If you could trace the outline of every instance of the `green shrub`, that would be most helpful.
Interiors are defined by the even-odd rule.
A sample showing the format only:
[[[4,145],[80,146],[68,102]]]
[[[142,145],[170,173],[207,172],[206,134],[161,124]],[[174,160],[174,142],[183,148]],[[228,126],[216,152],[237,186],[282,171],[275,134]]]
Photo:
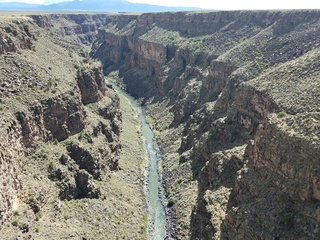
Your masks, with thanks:
[[[286,112],[282,111],[278,113],[278,117],[281,118],[286,117],[287,113],[286,115]]]
[[[19,216],[20,215],[19,211],[15,210],[13,213],[13,216]]]
[[[155,121],[152,117],[148,115],[147,117],[146,115],[146,119],[149,124],[153,126],[155,125]]]
[[[33,194],[29,192],[28,195],[28,202],[30,203],[35,201]]]
[[[189,177],[190,181],[193,181],[194,179],[194,175],[192,174],[191,173]]]
[[[54,81],[55,80],[51,78],[47,80],[47,85],[49,88],[53,85]]]
[[[282,214],[282,218],[284,222],[287,227],[293,227],[295,215],[293,212],[285,212]]]
[[[176,198],[172,197],[170,197],[168,201],[168,202],[167,206],[170,207],[171,207],[177,202]]]
[[[56,168],[55,162],[51,161],[50,162],[48,167],[48,171],[50,172],[55,170]]]
[[[81,141],[84,137],[84,133],[82,132],[80,132],[78,136],[78,140]]]
[[[64,214],[63,212],[63,217],[66,221],[67,220],[71,218],[69,214],[70,213],[65,212]]]
[[[139,239],[147,239],[147,231],[146,231],[148,224],[149,218],[148,220],[148,216],[149,215],[145,214],[143,216],[142,222],[140,224],[140,236],[141,238]]]
[[[13,219],[11,223],[13,227],[14,226],[17,227],[20,225],[20,221],[19,223],[18,219]]]
[[[171,188],[167,188],[166,191],[166,196],[168,197],[171,193]]]
[[[178,184],[181,184],[183,182],[183,178],[181,176],[177,181]]]
[[[36,213],[35,216],[35,220],[38,221],[40,220],[42,216],[42,212],[40,211]]]

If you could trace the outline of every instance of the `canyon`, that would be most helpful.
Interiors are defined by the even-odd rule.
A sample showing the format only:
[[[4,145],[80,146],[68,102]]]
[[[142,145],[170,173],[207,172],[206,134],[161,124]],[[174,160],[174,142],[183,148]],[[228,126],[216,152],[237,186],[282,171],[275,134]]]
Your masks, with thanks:
[[[102,72],[138,100],[144,108],[158,144],[161,157],[161,173],[166,200],[167,222],[167,239],[318,239],[320,235],[320,182],[319,178],[320,92],[320,21],[320,10],[301,10],[297,11],[241,11],[154,13],[109,15],[105,14],[56,14],[1,17],[0,51],[1,169],[0,233],[13,239],[111,239],[145,239],[147,209],[143,194],[143,169],[144,155],[138,124],[131,109],[120,101],[116,92],[104,81]]]
[[[131,108],[125,105],[126,111],[120,110],[121,103],[119,97],[110,85],[106,84],[100,63],[90,60],[88,56],[90,46],[97,29],[105,20],[105,15],[88,15],[82,14],[60,15],[32,15],[26,16],[18,14],[1,16],[1,68],[0,72],[1,86],[1,134],[1,167],[0,236],[5,239],[86,239],[107,238],[116,239],[121,237],[134,238],[143,238],[145,231],[144,227],[146,214],[144,196],[140,182],[143,177],[139,164],[144,160],[142,142],[136,129],[138,123]]]

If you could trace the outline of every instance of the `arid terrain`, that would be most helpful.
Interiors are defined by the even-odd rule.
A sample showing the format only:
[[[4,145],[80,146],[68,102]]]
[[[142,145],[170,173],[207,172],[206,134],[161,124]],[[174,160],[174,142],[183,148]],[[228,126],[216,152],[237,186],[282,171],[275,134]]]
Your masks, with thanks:
[[[0,16],[0,182],[0,235],[7,239],[146,239],[147,211],[143,189],[143,178],[145,154],[136,117],[126,100],[122,98],[104,81],[103,74],[115,80],[144,106],[148,120],[154,131],[161,155],[161,170],[166,198],[168,239],[318,239],[320,235],[320,147],[320,95],[320,10],[302,10],[298,11],[243,11],[155,13],[115,15],[99,14],[8,14]]]
[[[100,30],[90,55],[102,61],[105,74],[112,73],[131,94],[142,100],[153,123],[162,155],[162,168],[171,221],[170,235],[174,239],[319,239],[319,202],[320,198],[319,171],[319,133],[320,42],[318,36],[320,32],[319,11],[245,11],[198,13],[171,13],[143,14],[139,16],[115,16]]]
[[[0,233],[1,239],[144,239],[147,216],[143,190],[143,165],[145,154],[139,132],[139,124],[133,111],[125,99],[120,99],[112,88],[105,83],[100,63],[90,60],[88,56],[90,45],[98,27],[103,23],[106,16],[98,15],[63,15],[25,16],[12,14],[1,16],[0,52],[1,62],[0,70],[1,134],[1,197],[0,206],[1,220]]]

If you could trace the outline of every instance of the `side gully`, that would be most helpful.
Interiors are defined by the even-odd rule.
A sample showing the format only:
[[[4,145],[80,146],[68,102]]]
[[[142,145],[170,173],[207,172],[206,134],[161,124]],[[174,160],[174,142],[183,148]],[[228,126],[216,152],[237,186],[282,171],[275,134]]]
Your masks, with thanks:
[[[115,90],[120,94],[124,96],[128,100],[135,111],[139,120],[142,132],[142,136],[144,141],[144,145],[146,152],[147,157],[147,161],[145,169],[145,191],[148,208],[149,216],[148,226],[147,231],[148,235],[148,239],[157,240],[162,240],[166,238],[166,218],[164,202],[164,195],[163,197],[161,174],[159,170],[159,162],[160,158],[158,149],[155,141],[154,140],[154,134],[148,123],[147,123],[145,115],[141,107],[134,98],[129,95],[120,88],[113,82],[106,79],[107,82],[112,85]]]

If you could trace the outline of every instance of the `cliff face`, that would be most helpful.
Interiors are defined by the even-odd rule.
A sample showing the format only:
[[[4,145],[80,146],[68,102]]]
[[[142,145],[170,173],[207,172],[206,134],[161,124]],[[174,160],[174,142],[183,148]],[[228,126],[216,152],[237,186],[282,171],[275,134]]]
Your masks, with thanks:
[[[77,36],[78,41],[69,41],[73,44],[82,44],[89,45],[93,41],[94,37],[97,32],[98,28],[104,24],[106,19],[107,14],[94,14],[96,15],[88,14],[50,14],[46,15],[32,15],[30,16],[35,22],[39,27],[43,28],[57,31],[60,36],[64,37],[73,36]]]
[[[87,72],[86,69],[80,69],[77,74],[77,80],[81,93],[82,103],[86,104],[99,101],[105,94],[107,89],[102,71],[101,67],[99,65],[98,67],[90,69]]]
[[[50,158],[49,169],[44,171],[52,182],[56,182],[57,188],[52,193],[56,199],[100,198],[101,194],[100,190],[94,180],[106,179],[114,171],[119,170],[118,161],[121,146],[119,140],[122,119],[119,107],[119,99],[113,90],[106,86],[100,64],[86,61],[80,62],[76,57],[72,58],[65,48],[66,42],[60,41],[59,34],[52,29],[52,34],[48,34],[47,29],[53,23],[57,29],[60,24],[51,19],[77,24],[81,31],[77,34],[95,33],[95,27],[100,25],[102,17],[98,16],[88,18],[84,15],[64,16],[48,15],[50,16],[38,16],[9,18],[1,23],[0,54],[2,64],[1,68],[0,83],[1,87],[0,98],[1,115],[0,140],[1,149],[0,158],[1,165],[0,176],[1,180],[0,217],[1,222],[7,219],[18,206],[28,204],[35,214],[41,211],[44,203],[50,198],[50,193],[44,196],[42,191],[47,185],[45,180],[31,200],[26,191],[30,182],[26,181],[22,169],[32,164],[32,158],[41,160],[36,164],[40,168]],[[30,219],[28,225],[17,225],[22,232],[29,231]],[[47,155],[55,147],[59,148],[60,153],[53,156]],[[80,69],[76,70],[75,65],[80,65]],[[2,235],[6,231],[1,227]],[[78,140],[72,139],[78,135]]]
[[[2,31],[0,37],[0,45],[1,43],[0,54],[2,54],[8,52],[15,52],[19,49],[30,49],[32,45],[32,41],[33,41],[37,38],[36,33],[30,32],[29,26],[26,22],[25,19],[19,20],[19,19],[12,23],[6,24],[6,26],[2,27]]]
[[[319,11],[274,11],[236,12],[143,14],[139,16],[116,16],[108,18],[105,29],[100,30],[90,55],[101,60],[106,74],[116,70],[122,85],[133,95],[144,99],[148,112],[156,121],[157,139],[163,153],[164,180],[173,222],[170,231],[175,239],[230,239],[317,238],[320,218],[316,211],[319,199],[319,184],[318,175],[319,143],[318,95],[319,55]]]

